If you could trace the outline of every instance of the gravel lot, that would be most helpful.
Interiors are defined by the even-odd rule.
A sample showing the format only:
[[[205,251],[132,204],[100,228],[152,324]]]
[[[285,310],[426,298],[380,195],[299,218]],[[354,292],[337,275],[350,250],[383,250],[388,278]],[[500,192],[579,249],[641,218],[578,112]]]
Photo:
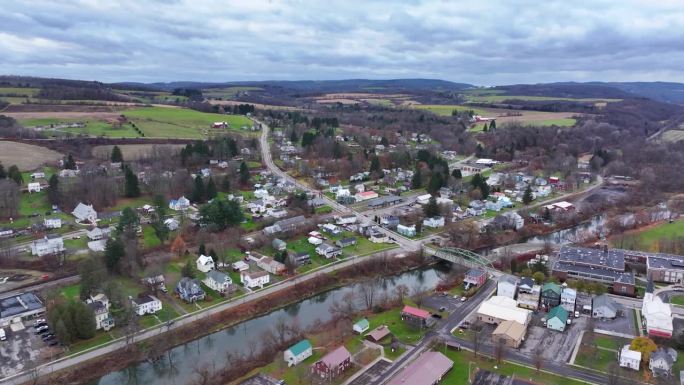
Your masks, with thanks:
[[[39,357],[41,348],[46,347],[40,336],[36,336],[33,327],[29,326],[29,322],[26,322],[26,328],[20,331],[12,332],[9,327],[3,328],[7,334],[7,340],[0,342],[0,362],[3,362],[0,366],[0,374],[4,377],[14,374],[23,370],[31,361],[35,361]]]
[[[528,333],[525,341],[520,349],[521,352],[532,355],[539,345],[543,350],[545,359],[562,363],[568,362],[572,353],[574,347],[580,334],[586,328],[587,317],[583,316],[579,318],[572,318],[572,324],[567,327],[564,332],[559,332],[542,327],[541,317],[547,313],[541,313],[533,315],[533,321],[528,329]]]

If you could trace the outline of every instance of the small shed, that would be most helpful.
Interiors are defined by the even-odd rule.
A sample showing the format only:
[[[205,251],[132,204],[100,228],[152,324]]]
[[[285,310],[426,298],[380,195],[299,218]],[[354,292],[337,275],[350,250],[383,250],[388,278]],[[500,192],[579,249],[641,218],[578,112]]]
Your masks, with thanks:
[[[355,333],[362,334],[368,330],[370,325],[368,320],[364,318],[360,320],[353,325],[353,330]]]

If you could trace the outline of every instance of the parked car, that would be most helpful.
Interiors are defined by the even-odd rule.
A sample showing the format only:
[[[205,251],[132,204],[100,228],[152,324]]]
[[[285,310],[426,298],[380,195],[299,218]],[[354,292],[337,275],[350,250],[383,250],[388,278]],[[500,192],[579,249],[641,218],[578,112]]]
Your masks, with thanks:
[[[59,341],[55,339],[51,341],[50,341],[48,345],[49,346],[57,346],[59,343]]]
[[[434,318],[438,319],[442,319],[442,316],[440,314],[436,313],[432,314],[431,316]]]
[[[463,302],[467,301],[467,297],[465,296],[464,296],[459,300],[462,302]]]

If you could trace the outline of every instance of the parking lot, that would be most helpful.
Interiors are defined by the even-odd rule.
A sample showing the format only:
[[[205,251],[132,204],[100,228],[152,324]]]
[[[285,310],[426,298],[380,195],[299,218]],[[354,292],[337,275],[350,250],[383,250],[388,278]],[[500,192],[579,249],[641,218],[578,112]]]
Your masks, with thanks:
[[[0,362],[3,362],[0,366],[0,374],[4,377],[14,374],[23,370],[32,363],[36,363],[41,357],[41,353],[48,354],[53,348],[49,348],[45,342],[43,342],[40,336],[36,334],[31,322],[25,322],[25,327],[23,330],[13,331],[8,327],[3,328],[7,335],[6,341],[0,342]]]
[[[634,314],[635,310],[630,308],[626,308],[621,316],[619,316],[612,320],[605,320],[595,319],[595,329],[606,330],[612,332],[626,334],[633,336],[637,335],[636,327],[634,321]]]
[[[423,300],[423,306],[437,311],[444,307],[447,313],[451,313],[458,309],[462,303],[459,299],[454,298],[450,295],[433,294],[429,296]]]
[[[363,385],[371,383],[376,380],[382,377],[387,369],[391,366],[391,362],[381,359],[369,368],[362,374],[347,385]]]

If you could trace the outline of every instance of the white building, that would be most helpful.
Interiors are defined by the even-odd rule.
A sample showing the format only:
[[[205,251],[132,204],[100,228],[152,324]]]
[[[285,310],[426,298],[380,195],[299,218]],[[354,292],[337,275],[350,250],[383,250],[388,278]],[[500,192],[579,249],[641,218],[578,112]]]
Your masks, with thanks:
[[[305,339],[285,350],[284,355],[284,359],[287,363],[289,367],[294,366],[310,357],[313,353],[311,343]]]
[[[406,225],[399,224],[397,227],[397,232],[402,235],[407,237],[411,237],[416,236],[416,229],[415,225],[406,226]]]
[[[177,230],[180,225],[177,219],[173,218],[169,218],[164,221],[164,225],[168,228],[169,231],[173,231]]]
[[[517,280],[515,277],[508,275],[503,275],[499,280],[497,286],[497,295],[507,297],[513,299],[515,299],[516,294],[517,290]]]
[[[416,202],[419,204],[423,205],[429,203],[429,201],[432,196],[431,194],[425,194],[417,197],[416,198]]]
[[[158,312],[162,310],[162,303],[159,299],[154,296],[150,295],[145,295],[131,300],[132,305],[135,313],[140,316],[147,314],[153,314]]]
[[[96,330],[104,329],[106,331],[110,330],[115,324],[114,320],[109,314],[110,303],[107,297],[103,294],[98,294],[94,296],[91,295],[90,298],[86,299],[86,303],[90,309],[94,312],[96,324]]]
[[[182,196],[176,200],[170,200],[169,203],[169,208],[176,211],[180,211],[187,210],[190,206],[190,202],[186,197]]]
[[[631,350],[629,345],[624,345],[620,352],[619,359],[619,363],[620,367],[628,368],[639,371],[641,359],[641,352]]]
[[[262,287],[270,282],[270,276],[268,272],[264,271],[242,271],[240,276],[241,278],[241,282],[245,287],[250,288]]]
[[[324,240],[318,237],[317,237],[312,236],[308,238],[307,242],[311,244],[317,246],[322,244]]]
[[[96,227],[88,231],[87,234],[88,239],[93,240],[100,240],[106,238],[108,238],[112,230],[110,227],[104,228]]]
[[[31,251],[32,255],[40,257],[51,254],[56,254],[61,252],[65,250],[63,240],[61,236],[54,234],[47,234],[44,238],[33,241],[31,245]]]
[[[207,273],[204,281],[203,282],[211,289],[220,293],[224,293],[229,290],[232,283],[232,279],[228,275],[218,271],[212,270]]]
[[[62,224],[62,222],[61,218],[55,217],[51,218],[47,217],[44,220],[43,224],[46,228],[51,229],[56,229],[61,228]]]
[[[41,187],[40,183],[36,182],[30,182],[32,183],[28,183],[28,192],[31,193],[35,192],[39,192],[41,191]]]
[[[673,328],[672,313],[670,304],[664,303],[660,297],[653,294],[653,285],[652,281],[649,281],[646,292],[644,296],[642,307],[642,314],[647,331],[649,336],[655,336],[668,338],[672,338]]]
[[[444,227],[444,217],[440,216],[436,216],[436,217],[429,218],[425,218],[423,221],[423,226],[426,227],[435,228],[439,228]]]
[[[78,222],[89,222],[95,224],[97,220],[97,213],[94,209],[92,205],[86,205],[82,203],[79,203],[72,212],[72,215],[76,218]]]
[[[196,266],[199,271],[206,273],[210,271],[215,269],[215,265],[212,257],[210,256],[201,255],[197,258],[196,262]]]
[[[515,321],[523,325],[527,326],[530,321],[532,311],[526,309],[518,308],[515,300],[511,298],[497,295],[490,298],[481,304],[477,311],[477,317],[480,321],[491,324],[498,324],[504,321]]]
[[[577,294],[576,290],[571,288],[565,287],[561,294],[561,301],[560,306],[567,310],[570,314],[574,313]]]
[[[335,217],[336,223],[336,224],[340,225],[344,225],[356,223],[357,219],[356,215],[352,214],[347,214],[349,215],[343,215]]]

